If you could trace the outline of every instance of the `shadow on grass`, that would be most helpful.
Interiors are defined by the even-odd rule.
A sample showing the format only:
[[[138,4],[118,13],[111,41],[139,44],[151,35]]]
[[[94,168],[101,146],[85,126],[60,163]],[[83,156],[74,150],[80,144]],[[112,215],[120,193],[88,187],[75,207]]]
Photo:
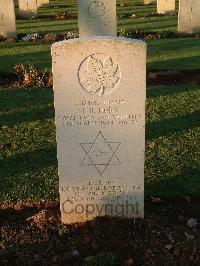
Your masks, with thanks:
[[[30,63],[40,70],[44,70],[46,68],[51,69],[51,54],[50,50],[51,50],[50,46],[52,46],[49,44],[31,44],[33,45],[28,45],[28,48],[24,47],[24,54],[16,52],[15,56],[11,55],[4,55],[0,56],[1,61],[2,63],[0,66],[0,73],[4,74],[13,73],[14,73],[14,66],[17,64],[25,64]],[[43,51],[38,51],[38,50],[39,45],[41,50]],[[20,46],[15,47],[20,49]],[[9,48],[7,49],[11,48],[13,47],[7,47]],[[14,46],[13,49],[15,48]],[[36,49],[37,51],[34,50]]]
[[[195,48],[200,49],[200,43],[198,38],[169,38],[171,39],[157,40],[151,40],[147,41],[149,55],[157,54],[159,51],[159,55],[160,54],[167,52],[171,52],[172,51],[177,52],[178,50],[183,51],[187,49],[192,49],[194,50]]]
[[[57,166],[57,162],[56,147],[51,147],[53,148],[46,149],[42,149],[31,152],[26,152],[7,157],[2,159],[1,162],[1,171],[0,178],[5,177],[7,178],[16,176],[23,175],[43,169],[45,167],[53,165]]]
[[[34,30],[31,30],[30,32],[30,28],[21,26],[20,26],[19,30],[20,29],[19,33],[22,34],[39,33],[58,33],[56,34],[74,31],[78,32],[78,24],[77,20],[64,20],[65,23],[57,23],[54,25],[49,25],[46,23],[45,23],[42,25],[38,25],[34,26]],[[74,25],[71,25],[72,24]],[[32,29],[32,26],[31,27]]]
[[[53,21],[55,20],[49,21],[43,21],[39,20],[33,23],[35,23],[34,27],[33,25],[31,25],[31,29],[36,28],[42,28],[42,29],[46,27],[48,28],[51,27],[55,27],[68,26],[73,25],[73,26],[77,24],[77,21],[68,19],[69,20],[65,19],[67,20],[62,20],[61,22],[58,20]],[[23,21],[21,26],[18,26],[18,29],[30,29],[30,25]],[[62,29],[66,31],[68,30],[66,29]],[[72,29],[73,28],[70,28],[70,32]],[[53,33],[53,30],[52,31]]]
[[[189,85],[171,86],[158,86],[148,87],[147,90],[147,97],[150,98],[154,98],[162,96],[171,95],[175,94],[180,93],[199,90],[199,86],[197,85],[187,84]]]
[[[168,22],[173,23],[177,21],[172,17],[167,17],[165,18],[161,17],[157,17],[156,20],[151,20],[147,17],[145,18],[141,21],[141,17],[140,19],[136,18],[132,18],[131,20],[131,18],[127,19],[128,18],[123,19],[125,18],[120,18],[119,22],[119,26],[123,25],[126,26],[130,26],[130,24],[136,25],[137,24],[143,25],[145,24],[149,24],[153,23],[151,24],[164,23],[170,23]],[[160,26],[162,28],[164,28],[170,25],[168,24]],[[126,23],[121,23],[124,21]]]
[[[39,120],[43,120],[54,117],[53,98],[53,93],[51,89],[29,89],[31,90],[25,89],[1,89],[0,106],[1,104],[0,113],[1,111],[0,120],[0,124],[8,126],[13,126],[21,123]]]
[[[150,70],[154,69],[154,70],[158,69],[159,70],[163,69],[164,70],[168,69],[175,70],[185,70],[189,69],[194,70],[199,70],[200,68],[200,63],[199,56],[193,56],[181,57],[181,53],[179,58],[167,59],[166,58],[160,59],[159,58],[153,62],[148,62],[147,65],[147,69]],[[174,52],[175,54],[175,49]],[[175,57],[177,56],[176,54]]]
[[[147,123],[147,127],[146,132],[147,132],[146,136],[146,140],[150,140],[154,138],[158,138],[162,136],[168,136],[177,133],[183,132],[200,126],[200,121],[199,116],[200,118],[200,112],[196,112],[192,113],[188,113],[188,114],[169,119],[163,119],[159,121]]]
[[[52,147],[52,148],[34,151],[32,152],[26,152],[18,154],[5,158],[0,161],[0,184],[2,196],[4,201],[12,200],[13,201],[27,199],[42,199],[47,197],[50,198],[50,197],[55,198],[55,193],[57,197],[58,192],[57,177],[57,166],[56,147]]]
[[[3,124],[9,126],[13,126],[22,123],[40,120],[41,121],[50,118],[54,117],[54,115],[53,106],[29,106],[29,108],[28,110],[24,109],[25,110],[18,112],[20,111],[13,112],[12,114],[4,115],[0,116],[0,122],[1,120]]]
[[[21,89],[11,89],[8,88],[4,89],[0,89],[0,96],[1,94],[0,100],[1,112],[6,111],[22,107],[30,107],[30,105],[35,105],[48,104],[53,103],[53,93],[52,89],[41,88]]]
[[[172,30],[170,29],[176,27],[176,21],[170,21],[170,24],[164,21],[165,22],[155,21],[139,21],[137,22],[133,20],[128,22],[127,21],[122,19],[123,20],[119,20],[118,25],[119,28],[125,27],[125,29],[129,31],[136,30],[136,29],[142,31],[161,32],[167,30]],[[122,22],[125,21],[125,23]],[[161,24],[162,22],[162,26]],[[164,24],[165,23],[167,24]]]
[[[145,189],[145,198],[149,199],[151,197],[159,197],[171,200],[177,199],[184,195],[191,195],[196,198],[199,198],[200,192],[200,178],[199,180],[200,172],[200,165],[196,166],[198,167],[192,168],[183,168],[183,169],[180,175],[169,177],[163,177],[163,178],[156,181],[150,182],[146,182]]]

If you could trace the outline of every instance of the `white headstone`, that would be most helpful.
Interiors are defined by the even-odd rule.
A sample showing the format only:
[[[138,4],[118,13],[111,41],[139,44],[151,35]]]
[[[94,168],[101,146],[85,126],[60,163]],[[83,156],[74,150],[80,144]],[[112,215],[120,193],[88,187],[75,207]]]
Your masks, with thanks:
[[[178,31],[180,32],[191,33],[195,33],[200,32],[200,1],[198,0],[180,0],[179,3],[179,8],[178,27]]]
[[[5,38],[16,38],[16,20],[15,15],[14,4],[13,0],[0,0],[0,36],[4,37]]]
[[[58,162],[60,193],[60,202],[62,221],[66,223],[82,222],[102,215],[133,217],[144,217],[144,161],[145,139],[145,108],[146,86],[146,46],[144,42],[130,39],[111,37],[92,37],[60,42],[53,44],[52,48],[55,104],[56,120]]]
[[[175,0],[157,0],[157,13],[160,14],[171,14],[175,13]]]
[[[37,0],[37,6],[38,8],[41,7],[45,6],[49,4],[49,0]]]
[[[33,18],[37,17],[37,0],[19,0],[19,13],[21,17],[28,18]]]
[[[79,28],[79,35],[80,37],[89,36],[115,36],[117,35],[116,12],[116,0],[96,0],[98,1],[90,0],[78,0],[78,12],[79,16],[78,20]]]

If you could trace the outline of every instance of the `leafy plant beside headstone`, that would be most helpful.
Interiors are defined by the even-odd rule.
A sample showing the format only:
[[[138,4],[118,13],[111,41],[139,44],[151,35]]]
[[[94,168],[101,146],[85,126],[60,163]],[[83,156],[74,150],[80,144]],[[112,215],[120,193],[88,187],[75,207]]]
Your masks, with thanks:
[[[55,17],[56,20],[64,20],[68,19],[71,14],[68,10],[64,10],[66,11],[59,12]]]
[[[52,74],[47,70],[49,69],[44,69],[44,71],[40,71],[35,68],[32,64],[29,64],[26,66],[22,64],[18,64],[14,67],[16,78],[17,76],[17,80],[13,85],[13,87],[17,88],[24,87],[22,88],[40,87],[38,88],[47,87],[51,87],[52,85]]]

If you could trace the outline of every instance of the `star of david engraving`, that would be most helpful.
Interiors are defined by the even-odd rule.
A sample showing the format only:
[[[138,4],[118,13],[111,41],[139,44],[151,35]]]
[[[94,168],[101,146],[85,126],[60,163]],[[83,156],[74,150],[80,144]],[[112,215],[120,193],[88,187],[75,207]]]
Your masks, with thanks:
[[[116,154],[121,144],[121,142],[114,142],[108,141],[102,133],[101,131],[100,131],[93,142],[87,143],[80,143],[80,144],[86,155],[82,163],[81,162],[81,166],[94,166],[100,176],[104,176],[103,175],[105,171],[108,166],[116,165],[120,165],[122,163],[119,159]]]

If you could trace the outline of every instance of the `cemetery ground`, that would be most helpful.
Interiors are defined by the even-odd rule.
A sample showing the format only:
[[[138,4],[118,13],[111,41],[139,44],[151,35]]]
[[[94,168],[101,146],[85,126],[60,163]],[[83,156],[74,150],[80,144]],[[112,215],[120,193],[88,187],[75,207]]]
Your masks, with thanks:
[[[177,16],[161,16],[156,14],[155,4],[144,6],[141,1],[125,1],[125,7],[118,6],[118,34],[129,35],[147,40],[148,50],[147,68],[148,74],[146,120],[145,205],[145,221],[108,218],[99,218],[81,225],[64,225],[60,222],[55,130],[53,96],[50,75],[46,88],[27,86],[22,82],[16,87],[19,76],[15,75],[14,65],[19,64],[27,65],[27,61],[42,72],[46,67],[51,72],[51,60],[50,49],[51,43],[66,36],[66,31],[78,32],[77,10],[73,1],[66,4],[62,0],[50,1],[51,7],[40,8],[38,20],[22,20],[17,16],[17,23],[20,41],[0,42],[0,120],[1,134],[0,187],[1,191],[0,218],[1,231],[0,244],[0,261],[5,265],[135,265],[200,265],[200,235],[199,231],[200,211],[200,173],[199,162],[200,154],[199,141],[200,129],[199,125],[200,91],[200,40],[198,35],[189,36],[176,34]],[[23,42],[22,38],[31,33],[39,33],[39,37]],[[65,17],[58,20],[56,17]]]

